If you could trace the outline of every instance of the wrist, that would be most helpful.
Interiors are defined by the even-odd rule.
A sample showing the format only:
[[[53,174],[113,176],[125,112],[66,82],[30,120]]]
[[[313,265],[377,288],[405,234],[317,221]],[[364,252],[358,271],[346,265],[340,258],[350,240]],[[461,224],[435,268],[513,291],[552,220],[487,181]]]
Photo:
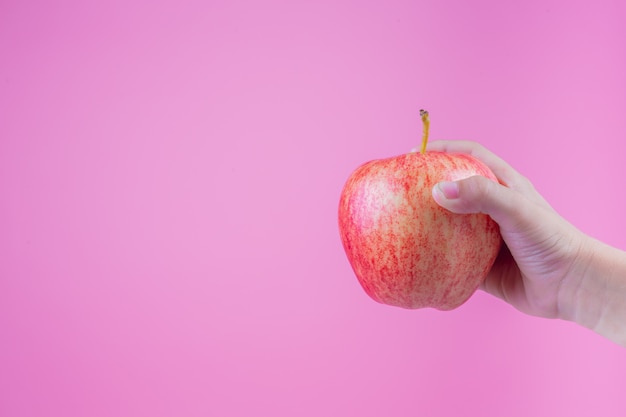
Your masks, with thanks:
[[[559,309],[561,318],[571,321],[588,328],[605,337],[621,345],[626,347],[626,253],[589,237],[585,237],[576,258],[575,266],[564,282],[559,295]]]

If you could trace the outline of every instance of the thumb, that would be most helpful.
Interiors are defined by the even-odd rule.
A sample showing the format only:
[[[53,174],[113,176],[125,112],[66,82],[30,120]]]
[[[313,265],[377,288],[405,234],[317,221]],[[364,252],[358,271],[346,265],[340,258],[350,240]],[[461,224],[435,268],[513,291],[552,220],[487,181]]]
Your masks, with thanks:
[[[465,179],[452,182],[440,182],[433,187],[432,194],[436,203],[452,212],[460,214],[479,213],[487,214],[502,227],[515,227],[524,221],[524,207],[527,203],[518,193],[492,180],[482,176],[473,176]]]

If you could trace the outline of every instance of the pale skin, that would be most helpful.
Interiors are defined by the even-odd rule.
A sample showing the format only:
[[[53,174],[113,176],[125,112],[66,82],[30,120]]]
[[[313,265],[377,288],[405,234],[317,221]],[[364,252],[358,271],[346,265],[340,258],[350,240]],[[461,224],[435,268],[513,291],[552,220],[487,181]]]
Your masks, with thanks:
[[[477,176],[455,182],[438,183],[433,189],[433,197],[438,204],[454,213],[485,213],[499,224],[504,243],[501,252],[481,288],[507,302],[522,312],[535,316],[568,320],[588,328],[626,348],[626,252],[609,246],[581,232],[559,215],[536,190],[528,179],[519,173],[503,160],[479,144],[467,141],[436,141],[427,144],[427,151],[471,154],[486,164],[498,178],[499,183]]]

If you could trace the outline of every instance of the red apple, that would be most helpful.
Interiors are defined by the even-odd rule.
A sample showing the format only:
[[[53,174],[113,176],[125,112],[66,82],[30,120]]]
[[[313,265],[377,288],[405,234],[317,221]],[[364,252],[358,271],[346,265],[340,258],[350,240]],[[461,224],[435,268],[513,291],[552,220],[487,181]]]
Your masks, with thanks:
[[[371,298],[382,303],[411,309],[431,307],[441,310],[454,309],[462,304],[475,292],[490,270],[500,249],[501,241],[498,225],[485,214],[454,214],[438,206],[432,196],[432,189],[439,181],[453,181],[476,175],[482,175],[497,181],[490,169],[479,160],[469,155],[434,152],[414,153],[368,162],[352,173],[342,191],[339,207],[339,227],[341,239],[349,261],[362,287]]]

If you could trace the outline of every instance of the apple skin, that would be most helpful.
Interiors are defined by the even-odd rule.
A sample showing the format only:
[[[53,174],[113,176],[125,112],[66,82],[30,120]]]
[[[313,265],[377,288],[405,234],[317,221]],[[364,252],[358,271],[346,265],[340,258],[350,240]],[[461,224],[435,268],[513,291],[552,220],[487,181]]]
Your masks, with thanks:
[[[348,179],[341,194],[339,208],[339,232],[347,257],[362,287],[369,296],[380,303],[411,309],[430,307],[440,310],[452,310],[467,301],[485,278],[494,263],[502,243],[498,225],[486,214],[455,214],[439,206],[432,197],[432,189],[439,181],[455,181],[479,174],[496,181],[496,177],[486,165],[470,155],[435,152],[420,153],[416,152],[390,158],[371,161],[357,168]]]

